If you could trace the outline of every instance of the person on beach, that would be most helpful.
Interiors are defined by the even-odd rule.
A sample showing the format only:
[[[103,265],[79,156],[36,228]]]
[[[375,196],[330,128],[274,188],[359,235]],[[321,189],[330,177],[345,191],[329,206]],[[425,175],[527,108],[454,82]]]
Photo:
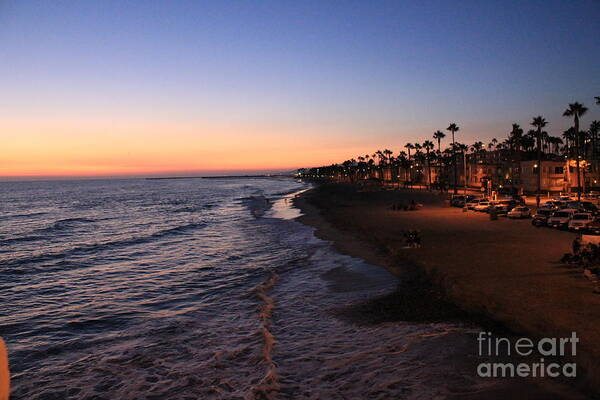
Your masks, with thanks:
[[[414,233],[414,247],[419,248],[421,247],[421,238],[419,233],[420,232],[415,230]]]
[[[409,230],[404,233],[405,240],[407,249],[408,248],[417,248],[421,247],[421,241],[420,234],[418,230]]]

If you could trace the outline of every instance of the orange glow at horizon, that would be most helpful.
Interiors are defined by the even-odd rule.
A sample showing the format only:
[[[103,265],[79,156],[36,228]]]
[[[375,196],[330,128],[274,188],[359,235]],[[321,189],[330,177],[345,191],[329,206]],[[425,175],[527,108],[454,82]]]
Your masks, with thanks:
[[[0,154],[0,176],[8,177],[31,176],[92,176],[185,173],[236,170],[284,170],[328,164],[363,152],[365,144],[345,138],[340,132],[309,132],[287,127],[254,126],[245,124],[244,128],[195,123],[185,124],[180,123],[131,121],[118,123],[101,121],[53,121],[35,122],[17,121],[3,122],[3,150]]]

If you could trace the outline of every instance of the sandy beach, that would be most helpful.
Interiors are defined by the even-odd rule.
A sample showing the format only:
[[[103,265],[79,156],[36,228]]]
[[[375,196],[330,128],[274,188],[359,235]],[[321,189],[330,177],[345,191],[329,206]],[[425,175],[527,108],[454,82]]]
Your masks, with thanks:
[[[299,218],[303,223],[314,226],[319,237],[332,241],[340,252],[362,258],[370,263],[384,267],[405,280],[413,279],[415,270],[423,272],[448,300],[469,315],[498,323],[517,335],[535,338],[550,337],[569,337],[575,331],[580,339],[577,352],[578,378],[576,384],[596,393],[600,382],[597,366],[600,359],[600,328],[600,296],[592,293],[592,284],[582,276],[580,270],[566,267],[559,262],[564,253],[569,252],[575,234],[557,230],[533,227],[529,220],[510,220],[503,218],[492,222],[488,215],[445,206],[439,194],[422,191],[405,190],[374,192],[360,192],[350,185],[322,185],[300,196],[295,202],[305,215]],[[421,230],[422,248],[406,249],[402,233],[407,229]],[[390,208],[394,202],[407,203],[411,200],[424,204],[423,210],[415,211],[395,211]]]

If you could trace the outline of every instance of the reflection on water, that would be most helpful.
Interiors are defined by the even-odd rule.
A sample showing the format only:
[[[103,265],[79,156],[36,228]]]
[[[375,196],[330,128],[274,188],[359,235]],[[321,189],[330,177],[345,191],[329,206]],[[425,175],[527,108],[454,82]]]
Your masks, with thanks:
[[[294,198],[309,189],[305,189],[283,196],[273,201],[270,209],[268,212],[267,216],[273,218],[289,220],[299,218],[302,214],[299,208],[293,207],[292,202]]]

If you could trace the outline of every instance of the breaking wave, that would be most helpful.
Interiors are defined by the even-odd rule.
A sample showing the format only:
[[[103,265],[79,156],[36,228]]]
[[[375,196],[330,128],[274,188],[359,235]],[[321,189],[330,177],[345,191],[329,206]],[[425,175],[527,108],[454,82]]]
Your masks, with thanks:
[[[275,338],[271,332],[271,318],[275,304],[273,298],[268,296],[267,292],[271,290],[279,279],[279,276],[273,270],[269,279],[255,288],[256,296],[264,302],[260,307],[259,317],[261,325],[261,331],[263,339],[262,361],[265,366],[266,371],[264,376],[257,385],[253,386],[250,391],[253,399],[272,399],[279,388],[277,380],[277,374],[276,365],[273,360],[273,347],[275,343]]]
[[[253,196],[247,197],[242,199],[244,203],[248,208],[253,216],[257,218],[263,216],[267,210],[269,210],[272,206],[272,201],[264,196],[260,195]]]

